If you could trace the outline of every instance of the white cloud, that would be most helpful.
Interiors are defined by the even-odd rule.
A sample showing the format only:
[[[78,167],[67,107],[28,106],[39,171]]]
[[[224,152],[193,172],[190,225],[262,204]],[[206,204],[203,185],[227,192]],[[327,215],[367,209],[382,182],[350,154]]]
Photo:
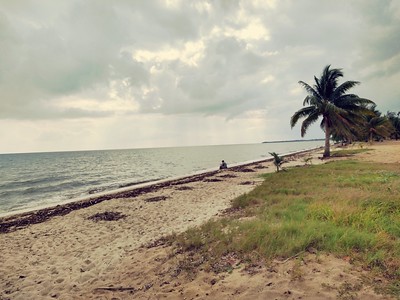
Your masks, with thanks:
[[[190,1],[159,0],[139,1],[72,0],[68,1],[36,0],[15,0],[1,3],[0,11],[0,123],[9,130],[1,136],[7,141],[0,151],[19,151],[85,148],[105,148],[202,144],[254,142],[270,139],[299,138],[299,129],[290,130],[289,120],[294,111],[300,108],[305,94],[297,82],[302,80],[312,84],[314,75],[318,76],[326,64],[343,69],[346,80],[358,80],[363,83],[355,90],[361,96],[374,99],[382,110],[400,110],[398,103],[400,93],[396,87],[400,77],[400,45],[397,36],[400,29],[399,6],[396,0],[378,2],[371,0],[325,2],[280,0]],[[24,131],[29,134],[28,142],[23,142]],[[311,138],[322,132],[309,133]]]
[[[262,83],[266,84],[275,80],[275,77],[272,75],[268,75],[263,79],[262,79],[261,83]]]
[[[134,51],[132,55],[134,60],[144,63],[148,63],[149,62],[153,64],[152,68],[159,64],[164,62],[168,62],[178,60],[190,66],[198,66],[198,62],[202,57],[204,50],[204,42],[200,40],[195,42],[191,41],[187,42],[183,44],[181,49],[177,48],[166,47],[162,49],[156,51],[144,50],[139,49]]]
[[[247,21],[246,20],[244,27],[237,29],[232,28],[228,28],[224,30],[224,34],[227,36],[232,36],[245,41],[250,42],[254,40],[268,40],[269,38],[268,31],[263,24],[260,19],[251,19]]]

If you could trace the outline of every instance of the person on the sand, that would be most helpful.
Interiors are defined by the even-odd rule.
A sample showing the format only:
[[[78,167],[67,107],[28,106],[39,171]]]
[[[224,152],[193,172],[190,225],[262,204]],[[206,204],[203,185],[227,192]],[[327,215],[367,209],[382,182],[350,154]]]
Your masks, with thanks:
[[[225,169],[227,169],[227,164],[223,159],[220,165],[220,170]]]

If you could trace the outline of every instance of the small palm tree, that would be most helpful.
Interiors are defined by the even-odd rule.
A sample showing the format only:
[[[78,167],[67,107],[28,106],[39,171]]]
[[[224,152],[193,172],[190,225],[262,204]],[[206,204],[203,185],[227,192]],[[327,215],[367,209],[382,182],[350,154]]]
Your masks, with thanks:
[[[277,169],[277,172],[279,172],[279,170],[280,166],[284,163],[283,157],[282,159],[277,153],[273,152],[269,152],[270,155],[274,157],[273,162]]]
[[[303,159],[304,162],[306,166],[313,164],[312,163],[312,157],[307,157]]]
[[[314,77],[315,85],[311,86],[302,81],[298,81],[308,93],[303,102],[303,108],[294,113],[290,122],[292,128],[296,125],[300,118],[304,118],[301,127],[301,135],[303,138],[309,127],[321,117],[323,118],[320,124],[325,133],[325,147],[323,157],[330,157],[330,139],[333,132],[342,136],[354,137],[352,128],[359,127],[363,120],[363,115],[370,113],[367,106],[374,103],[373,101],[361,98],[353,94],[346,94],[347,91],[360,83],[356,81],[347,81],[338,86],[338,79],[344,75],[341,69],[330,69],[330,64],[324,68],[321,78]]]

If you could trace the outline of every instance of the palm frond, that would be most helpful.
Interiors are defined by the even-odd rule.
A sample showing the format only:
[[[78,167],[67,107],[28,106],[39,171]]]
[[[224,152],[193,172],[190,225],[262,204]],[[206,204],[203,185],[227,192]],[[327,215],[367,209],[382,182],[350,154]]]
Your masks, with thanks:
[[[308,94],[314,97],[317,97],[318,99],[319,95],[318,92],[312,87],[306,83],[302,81],[297,82],[306,90]]]
[[[377,104],[371,100],[365,98],[361,98],[354,94],[345,94],[335,99],[335,105],[342,107],[358,106],[356,107],[371,109],[370,107]]]
[[[347,112],[347,110],[339,106],[338,106],[331,102],[327,101],[326,101],[325,105],[324,114],[330,116],[334,114],[340,114],[345,115]]]
[[[294,114],[291,118],[290,123],[292,129],[297,123],[300,118],[306,117],[313,113],[313,112],[315,109],[315,107],[313,106],[310,106],[303,108],[294,113]]]
[[[337,87],[334,92],[333,97],[334,99],[338,98],[344,94],[350,89],[359,84],[361,83],[357,81],[346,81]]]
[[[324,68],[324,69],[320,79],[319,78],[320,87],[319,91],[321,95],[325,99],[330,99],[331,96],[335,89],[336,89],[337,85],[338,78],[343,76],[343,72],[339,69],[330,69],[330,65],[329,65]]]
[[[313,98],[313,96],[307,95],[303,102],[303,106],[309,105],[312,100],[311,98]]]
[[[354,137],[354,131],[357,130],[362,127],[361,123],[354,123],[352,119],[342,115],[334,115],[329,120],[331,125],[330,127],[332,132],[334,132],[339,135],[340,135],[349,139],[353,137]]]
[[[306,105],[310,106],[321,107],[323,103],[323,100],[318,97],[313,96],[309,95],[304,99],[303,104],[303,106],[307,106]]]
[[[314,75],[315,87],[314,85],[315,89],[319,95],[321,95],[320,92],[322,88],[321,89],[321,84],[320,79],[319,79],[315,76]]]
[[[309,114],[307,118],[302,122],[301,131],[301,136],[304,137],[308,129],[311,125],[317,121],[320,115],[318,111],[314,111],[310,114]]]

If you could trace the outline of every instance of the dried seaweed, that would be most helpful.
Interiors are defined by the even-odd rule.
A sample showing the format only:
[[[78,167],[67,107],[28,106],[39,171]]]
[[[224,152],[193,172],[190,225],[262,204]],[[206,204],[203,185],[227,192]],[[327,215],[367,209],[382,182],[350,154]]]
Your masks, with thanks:
[[[118,220],[126,217],[126,215],[124,215],[120,212],[117,212],[108,211],[101,213],[97,213],[89,217],[88,218],[88,219],[96,222],[101,221],[116,221]]]
[[[143,201],[147,202],[157,202],[162,201],[167,199],[169,197],[163,196],[158,196],[154,197],[148,198]]]

